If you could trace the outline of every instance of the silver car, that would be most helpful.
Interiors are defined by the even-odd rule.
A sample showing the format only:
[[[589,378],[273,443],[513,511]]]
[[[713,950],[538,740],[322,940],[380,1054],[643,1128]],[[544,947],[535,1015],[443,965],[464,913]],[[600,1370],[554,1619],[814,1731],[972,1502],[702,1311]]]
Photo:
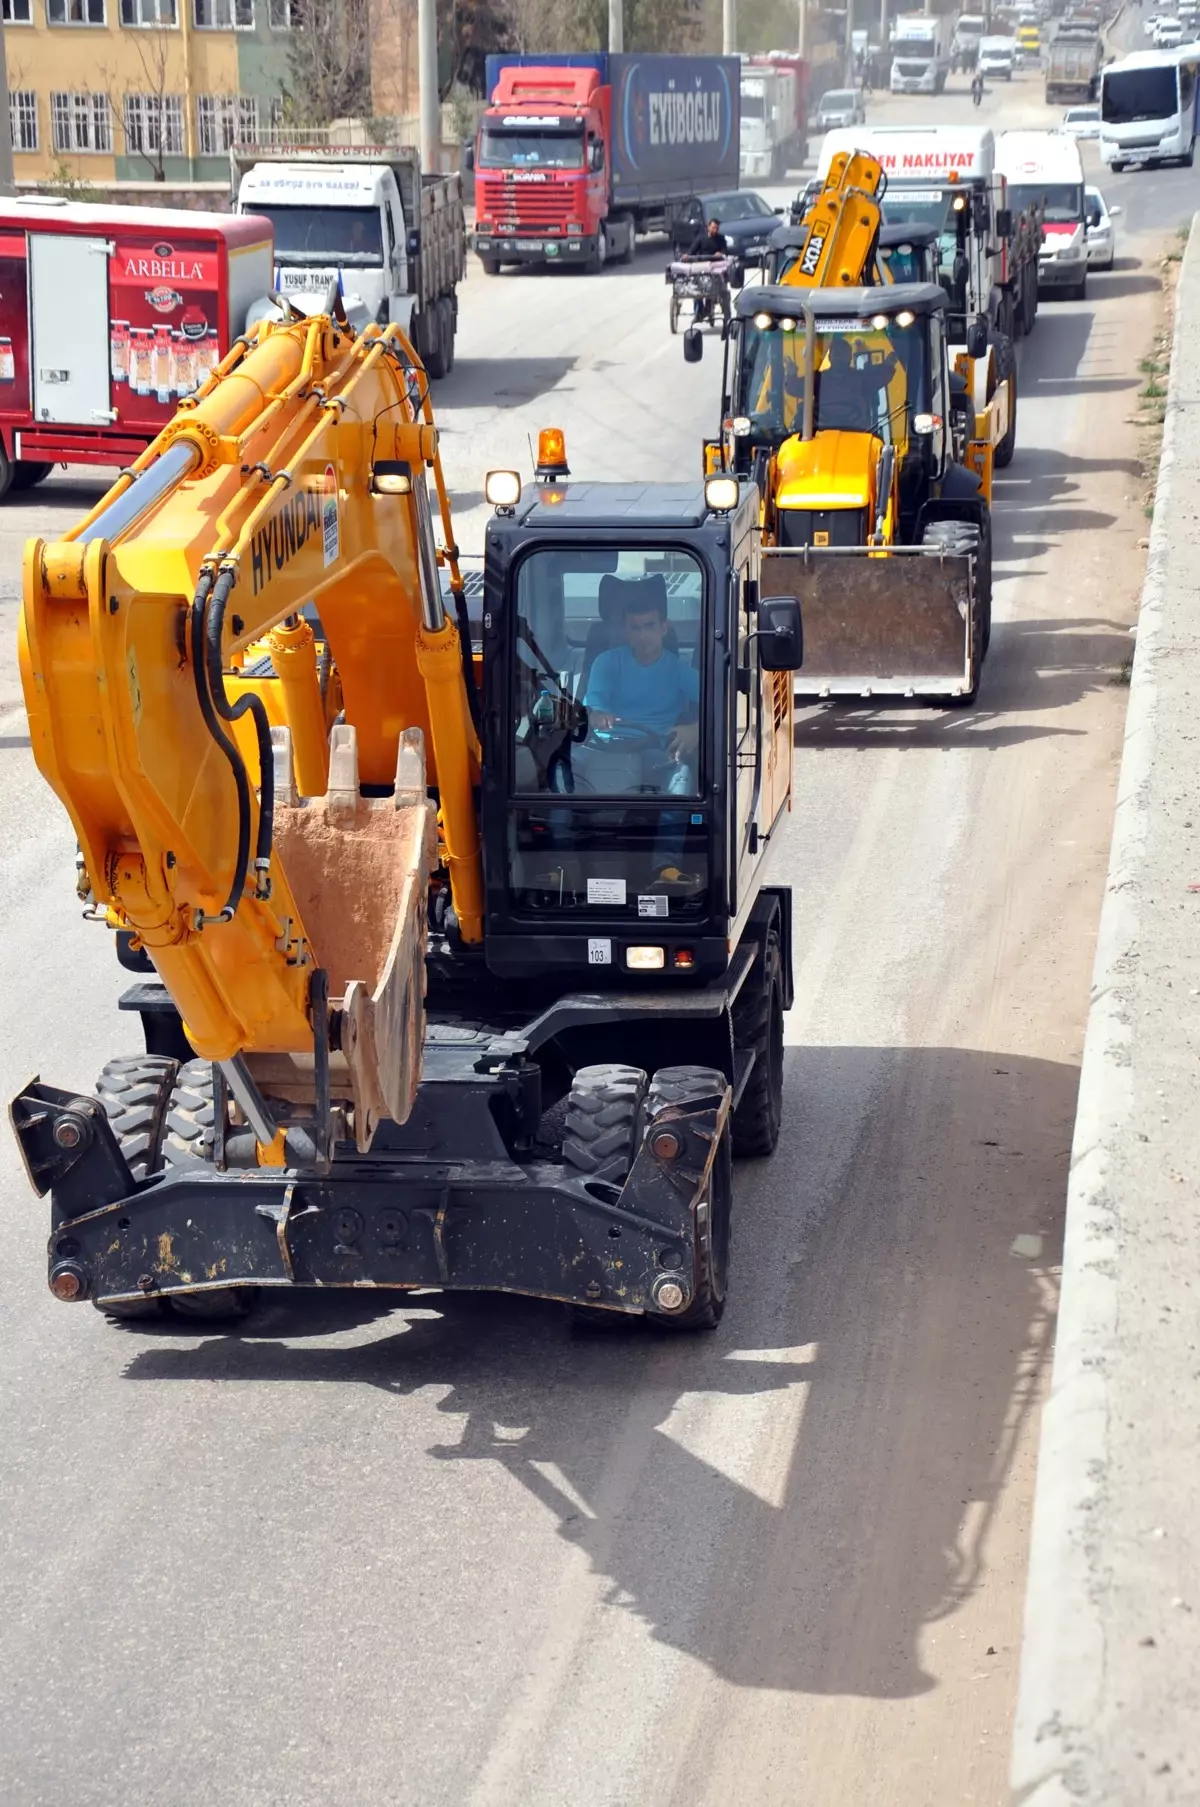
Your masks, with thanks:
[[[1099,188],[1087,186],[1085,190],[1085,221],[1088,269],[1112,270],[1115,257],[1115,234],[1114,217],[1122,212],[1120,206],[1108,207]]]
[[[820,99],[816,122],[819,131],[865,124],[865,109],[861,90],[828,90]]]
[[[1067,109],[1064,115],[1063,128],[1078,140],[1095,140],[1099,138],[1100,126],[1100,110],[1098,105],[1081,105]]]

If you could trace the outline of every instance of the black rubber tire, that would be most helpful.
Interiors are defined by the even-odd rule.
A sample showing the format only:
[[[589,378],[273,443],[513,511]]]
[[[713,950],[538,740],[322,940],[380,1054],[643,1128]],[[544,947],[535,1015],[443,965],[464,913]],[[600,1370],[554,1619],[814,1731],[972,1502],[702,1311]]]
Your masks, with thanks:
[[[443,349],[445,369],[444,374],[448,376],[453,371],[455,360],[455,317],[453,300],[448,297],[442,297],[437,304],[439,312],[441,339]]]
[[[446,351],[442,336],[442,319],[437,302],[423,315],[424,327],[419,335],[418,346],[426,372],[431,380],[440,380],[447,374]],[[422,341],[427,349],[422,351]]]
[[[109,1060],[94,1086],[135,1180],[144,1180],[159,1168],[167,1113],[180,1065],[176,1060],[162,1056],[143,1054]]]
[[[215,1111],[212,1068],[209,1062],[197,1059],[187,1062],[179,1069],[167,1111],[165,1135],[163,1139],[163,1164],[168,1167],[187,1167],[209,1162],[213,1159]]]
[[[27,490],[41,483],[50,473],[54,467],[52,462],[21,460],[14,463],[11,485],[12,489],[18,491]]]
[[[483,274],[490,276],[498,276],[502,267],[499,258],[480,255],[479,261]]]
[[[14,463],[10,458],[1,440],[0,442],[0,500],[4,497],[13,485],[15,467]]]
[[[617,1187],[624,1186],[640,1143],[642,1107],[647,1094],[647,1075],[643,1069],[615,1063],[585,1067],[576,1071],[569,1094],[562,1154],[563,1161],[578,1172]]]
[[[754,966],[735,1003],[733,1013],[734,1048],[755,1051],[755,1062],[731,1122],[734,1158],[770,1156],[775,1150],[781,1126],[783,1091],[783,988],[781,947],[777,932],[771,929],[762,945]]]
[[[681,310],[680,300],[678,296],[673,295],[669,305],[669,319],[670,331],[673,336],[677,334],[678,330]]]
[[[686,1310],[676,1315],[651,1313],[651,1322],[666,1331],[679,1332],[716,1329],[726,1305],[732,1209],[732,1135],[727,1121],[714,1157],[708,1196],[707,1229],[697,1250],[693,1296]],[[652,1078],[645,1102],[644,1121],[648,1127],[659,1109],[709,1097],[715,1089],[723,1089],[727,1083],[723,1074],[713,1070],[688,1066],[659,1069]]]
[[[615,261],[622,266],[629,266],[633,264],[635,258],[636,238],[636,232],[634,224],[631,218],[628,222],[627,241],[625,246]]]
[[[94,1088],[135,1180],[142,1180],[159,1167],[167,1111],[179,1063],[167,1057],[144,1055],[117,1058],[107,1063]],[[158,1298],[114,1303],[92,1302],[94,1307],[113,1322],[122,1323],[160,1319],[163,1311]]]
[[[1011,385],[1012,408],[1009,427],[1005,435],[995,448],[994,463],[996,468],[1004,469],[1010,465],[1016,448],[1016,436],[1018,403],[1017,370],[1015,351],[1011,338],[999,336],[996,341],[996,361],[998,381],[1009,380]]]
[[[211,1063],[197,1059],[185,1063],[179,1070],[169,1103],[162,1149],[163,1166],[168,1169],[190,1168],[213,1160],[215,1115],[213,1073]],[[259,1289],[253,1286],[234,1286],[200,1293],[174,1295],[168,1302],[171,1313],[185,1322],[222,1323],[244,1318],[255,1305]]]

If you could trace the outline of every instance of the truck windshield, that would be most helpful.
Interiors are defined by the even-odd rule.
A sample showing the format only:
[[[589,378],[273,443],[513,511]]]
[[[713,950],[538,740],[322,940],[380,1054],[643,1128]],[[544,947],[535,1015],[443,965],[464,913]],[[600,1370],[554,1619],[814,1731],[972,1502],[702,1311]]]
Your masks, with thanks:
[[[1066,223],[1080,220],[1083,216],[1083,183],[1028,183],[1009,185],[1008,194],[1010,207],[1019,214],[1036,204],[1044,208],[1044,218],[1049,223]]]
[[[822,321],[815,338],[814,431],[835,430],[873,433],[887,443],[901,444],[908,440],[910,416],[927,411],[929,386],[926,327],[923,318],[902,326],[893,318],[884,329],[867,320]],[[768,327],[746,320],[736,412],[750,421],[752,442],[774,444],[803,430],[806,377],[806,347],[803,321],[792,331],[772,321]]]
[[[483,168],[581,169],[584,161],[584,134],[582,126],[572,124],[569,128],[559,129],[542,126],[507,127],[494,122],[485,122],[481,136],[478,164]]]
[[[376,208],[278,205],[256,205],[253,211],[270,219],[274,228],[276,261],[282,264],[309,263],[318,260],[350,265],[380,265],[383,261],[380,211]]]
[[[740,97],[741,117],[743,121],[750,119],[760,119],[765,117],[765,99],[761,91],[754,91],[743,88]]]
[[[511,712],[513,810],[509,846],[509,886],[518,907],[541,910],[600,908],[636,915],[688,916],[702,909],[707,893],[706,819],[700,808],[704,581],[702,563],[691,553],[668,546],[612,546],[535,549],[521,561],[516,575]]]
[[[894,56],[898,59],[930,60],[936,57],[937,51],[936,41],[932,36],[897,39],[894,44]]]
[[[941,189],[894,189],[890,187],[885,192],[883,207],[884,218],[887,223],[917,223],[932,226],[942,233],[946,228],[951,196]]]
[[[1117,125],[1152,120],[1162,120],[1174,116],[1179,110],[1177,71],[1173,66],[1107,73],[1103,76],[1101,98],[1101,116],[1104,122]]]

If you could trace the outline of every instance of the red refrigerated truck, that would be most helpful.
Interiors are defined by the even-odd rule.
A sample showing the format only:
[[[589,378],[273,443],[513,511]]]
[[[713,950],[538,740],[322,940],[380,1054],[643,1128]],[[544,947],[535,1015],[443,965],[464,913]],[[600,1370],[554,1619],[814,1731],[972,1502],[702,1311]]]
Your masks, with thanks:
[[[258,217],[83,204],[40,198],[0,199],[0,494],[39,482],[57,461],[120,467],[132,462],[172,416],[180,399],[194,391],[244,328],[250,307],[270,294],[273,275],[273,236],[269,221]]]

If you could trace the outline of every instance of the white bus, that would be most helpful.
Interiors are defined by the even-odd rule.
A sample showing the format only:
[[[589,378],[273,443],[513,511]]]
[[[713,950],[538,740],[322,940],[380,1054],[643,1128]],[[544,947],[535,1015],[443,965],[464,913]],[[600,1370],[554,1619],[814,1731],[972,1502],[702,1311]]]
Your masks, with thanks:
[[[1197,131],[1197,105],[1200,98],[1197,76],[1200,65],[1200,44],[1192,43],[1173,49],[1135,52],[1101,70],[1099,154],[1115,172],[1131,164],[1149,167],[1172,161],[1191,167]]]

